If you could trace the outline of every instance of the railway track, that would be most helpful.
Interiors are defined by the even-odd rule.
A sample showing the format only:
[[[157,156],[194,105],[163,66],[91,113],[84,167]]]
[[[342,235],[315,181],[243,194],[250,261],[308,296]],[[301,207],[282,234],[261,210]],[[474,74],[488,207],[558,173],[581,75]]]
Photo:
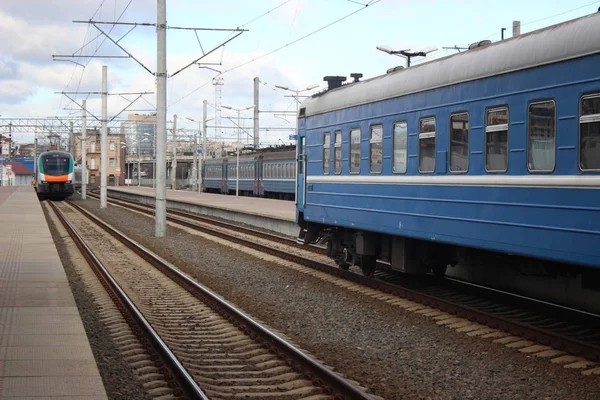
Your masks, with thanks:
[[[325,255],[326,251],[323,247],[311,245],[307,246],[299,243],[294,239],[274,234],[269,232],[253,229],[248,227],[227,222],[222,220],[176,210],[168,209],[168,216],[176,216],[181,217],[208,225],[222,228],[270,241],[317,254]],[[126,200],[109,198],[107,201],[116,205],[121,205],[130,209],[149,215],[154,215],[154,207]],[[88,193],[88,196],[97,199],[101,198],[97,193]],[[180,222],[176,219],[173,219],[173,222]]]
[[[210,291],[189,278],[172,265],[136,243],[75,204],[51,204],[52,208],[105,286],[117,300],[122,311],[159,355],[185,397],[193,399],[256,398],[291,399],[374,399],[359,387],[329,370]]]
[[[179,211],[168,210],[168,220],[175,223],[272,255],[372,288],[416,302],[526,339],[596,361],[600,361],[600,316],[513,294],[450,279],[438,280],[431,277],[407,277],[391,271],[378,270],[373,278],[367,278],[353,269],[347,271],[339,269],[325,256],[322,248],[311,246],[300,246],[293,240]],[[153,208],[129,201],[109,199],[112,203],[138,212],[153,215]]]

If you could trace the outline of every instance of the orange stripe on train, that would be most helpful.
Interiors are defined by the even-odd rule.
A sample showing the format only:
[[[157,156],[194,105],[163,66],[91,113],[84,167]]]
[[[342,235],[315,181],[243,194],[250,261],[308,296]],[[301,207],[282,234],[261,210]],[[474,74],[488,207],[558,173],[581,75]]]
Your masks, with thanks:
[[[66,182],[68,179],[68,173],[67,175],[55,176],[45,175],[45,181],[50,183],[61,182]]]

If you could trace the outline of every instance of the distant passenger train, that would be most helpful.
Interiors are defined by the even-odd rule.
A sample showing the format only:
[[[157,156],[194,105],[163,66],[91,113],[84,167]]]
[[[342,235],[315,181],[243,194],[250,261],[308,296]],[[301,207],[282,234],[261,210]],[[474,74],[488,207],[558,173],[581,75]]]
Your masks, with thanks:
[[[296,173],[295,150],[288,150],[284,151],[264,151],[239,156],[239,187],[238,191],[240,195],[272,198],[294,200],[295,192],[295,181]],[[202,172],[203,191],[212,193],[235,194],[236,189],[237,160],[235,155],[223,158],[208,159],[203,163]]]
[[[330,79],[330,89],[304,101],[299,111],[297,223],[302,227],[301,237],[305,242],[326,241],[329,253],[341,266],[360,265],[366,274],[372,274],[378,260],[387,261],[392,268],[407,272],[435,271],[443,275],[448,264],[455,264],[468,249],[474,248],[562,262],[563,273],[583,276],[582,281],[593,281],[600,266],[600,13],[595,14],[407,68],[393,69],[384,75],[343,85]]]
[[[74,193],[74,160],[70,153],[63,151],[49,151],[40,154],[38,160],[36,183],[36,189],[38,196],[41,200],[46,199],[63,200]]]

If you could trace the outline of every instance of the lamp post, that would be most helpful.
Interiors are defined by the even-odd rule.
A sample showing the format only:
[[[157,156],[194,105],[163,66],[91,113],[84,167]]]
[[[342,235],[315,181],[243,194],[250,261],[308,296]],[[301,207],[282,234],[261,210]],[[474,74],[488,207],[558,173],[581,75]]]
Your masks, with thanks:
[[[141,186],[141,142],[151,140],[147,137],[142,139],[138,139],[138,187]],[[152,136],[149,132],[145,132],[141,135],[146,136]]]
[[[205,147],[202,148],[203,157],[198,157],[198,164],[196,161],[197,156],[198,138],[198,134],[203,135],[202,128],[202,121],[197,121],[193,118],[185,117],[189,121],[198,123],[198,130],[194,137],[194,150],[193,161],[192,176],[193,184],[192,191],[197,191],[195,190],[201,191],[201,179],[202,171],[201,173],[202,164],[202,160],[206,151]]]
[[[240,115],[241,111],[243,111],[254,108],[256,105],[252,105],[245,108],[237,109],[227,105],[221,105],[222,108],[230,109],[237,112],[237,128],[236,159],[236,198],[240,197],[239,196],[239,156],[241,144],[240,137],[241,130],[240,125]]]
[[[297,142],[299,132],[298,128],[299,106],[300,102],[299,99],[301,92],[313,90],[320,85],[310,85],[303,89],[296,89],[298,90],[291,89],[286,86],[279,85],[275,85],[275,87],[284,90],[290,91],[295,93],[296,107],[296,129],[295,131],[296,133],[295,137]],[[294,201],[297,202],[298,180],[298,172],[295,175],[295,180]],[[301,149],[296,145],[296,158],[298,159],[301,153],[300,154]]]
[[[289,87],[280,85],[275,85],[275,87],[284,90],[290,91],[296,94],[295,95],[291,97],[294,97],[296,101],[296,118],[298,118],[300,100],[299,102],[300,93],[305,91],[309,91],[314,89],[318,87],[320,85],[311,85],[303,89],[290,89]],[[296,122],[296,136],[298,133],[298,125]]]
[[[117,168],[119,171],[119,175],[115,181],[115,186],[119,186],[120,176],[122,173],[120,160],[121,162],[120,156],[122,149],[126,149],[127,147],[127,145],[125,144],[121,144],[121,145],[117,152],[117,163],[116,161]],[[126,154],[125,156],[125,161],[126,159]]]
[[[141,159],[140,161],[141,155],[141,141],[139,137],[138,138],[138,150],[137,165],[137,175],[138,179],[137,186],[140,187],[141,185]]]
[[[426,57],[427,54],[432,52],[438,50],[437,48],[433,47],[428,47],[412,52],[411,53],[411,49],[399,50],[394,49],[389,46],[383,45],[376,46],[376,49],[382,51],[391,55],[396,55],[407,59],[407,67],[410,67],[410,63],[411,57],[415,57],[419,56],[422,57]]]

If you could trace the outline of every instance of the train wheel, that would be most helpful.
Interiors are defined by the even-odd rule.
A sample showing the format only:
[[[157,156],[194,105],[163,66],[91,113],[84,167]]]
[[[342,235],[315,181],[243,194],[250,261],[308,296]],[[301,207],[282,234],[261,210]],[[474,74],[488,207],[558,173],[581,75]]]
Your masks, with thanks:
[[[347,263],[343,261],[338,261],[340,262],[337,262],[338,267],[343,270],[349,270],[350,265]]]
[[[361,257],[361,269],[363,273],[363,275],[369,277],[373,277],[376,269],[376,262],[377,258],[375,256],[369,255],[365,255]]]
[[[447,263],[437,262],[439,263],[434,263],[431,268],[431,270],[434,276],[438,278],[444,278],[447,268]]]

